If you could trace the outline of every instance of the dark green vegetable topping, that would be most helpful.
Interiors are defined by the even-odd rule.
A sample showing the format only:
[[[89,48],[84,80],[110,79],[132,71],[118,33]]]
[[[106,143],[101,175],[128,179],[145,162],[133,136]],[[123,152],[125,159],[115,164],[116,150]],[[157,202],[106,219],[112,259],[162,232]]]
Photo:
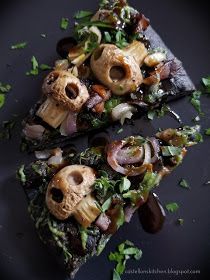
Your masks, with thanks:
[[[166,204],[166,206],[165,206],[167,210],[167,211],[172,213],[177,211],[179,209],[179,205],[176,203],[175,202],[171,203]]]
[[[184,179],[181,179],[181,181],[179,183],[180,186],[187,189],[190,189],[188,182]]]
[[[68,27],[69,23],[69,19],[67,18],[62,17],[60,23],[60,27],[62,30],[66,30]]]
[[[25,47],[27,46],[27,42],[21,42],[16,44],[15,44],[11,46],[12,51],[13,50],[26,48]]]

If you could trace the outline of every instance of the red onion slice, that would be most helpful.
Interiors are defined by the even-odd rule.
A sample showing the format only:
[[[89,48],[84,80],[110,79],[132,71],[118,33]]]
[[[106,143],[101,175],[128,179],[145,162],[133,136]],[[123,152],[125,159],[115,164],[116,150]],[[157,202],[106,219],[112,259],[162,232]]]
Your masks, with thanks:
[[[124,212],[125,222],[129,223],[131,220],[135,212],[138,208],[137,206],[136,206],[129,205],[125,207]]]
[[[41,125],[32,125],[26,124],[23,130],[23,132],[27,138],[33,139],[36,140],[41,140],[43,136],[43,134],[45,130],[45,128]]]
[[[64,152],[59,148],[55,148],[57,149],[51,150],[51,154],[53,154],[53,156],[48,159],[48,164],[51,165],[58,165],[62,164],[63,160],[62,153]]]
[[[69,136],[76,132],[77,132],[77,113],[73,112],[69,112],[69,113],[67,117],[63,122],[61,125],[60,130],[61,135],[64,136]]]
[[[151,145],[153,152],[152,150],[152,154],[151,163],[155,163],[158,159],[159,157],[160,147],[159,142],[156,138],[152,137],[153,138],[149,138],[149,142]]]
[[[128,138],[128,139],[120,141],[115,141],[108,145],[107,154],[107,160],[110,166],[116,171],[127,176],[137,176],[143,173],[150,167],[149,158],[149,149],[146,145],[147,152],[146,159],[145,163],[139,166],[125,165],[127,166],[121,166],[117,160],[118,154],[127,143],[128,145],[131,141],[131,138]],[[135,139],[133,136],[132,139]],[[150,157],[151,159],[151,155],[150,153]],[[150,152],[151,154],[151,149]]]
[[[120,165],[127,164],[134,164],[139,162],[143,162],[144,151],[142,147],[138,146],[136,147],[127,147],[120,150],[117,154],[117,160]]]
[[[95,225],[101,229],[102,231],[106,231],[108,228],[111,222],[110,218],[104,213],[102,213],[97,219],[95,223]]]

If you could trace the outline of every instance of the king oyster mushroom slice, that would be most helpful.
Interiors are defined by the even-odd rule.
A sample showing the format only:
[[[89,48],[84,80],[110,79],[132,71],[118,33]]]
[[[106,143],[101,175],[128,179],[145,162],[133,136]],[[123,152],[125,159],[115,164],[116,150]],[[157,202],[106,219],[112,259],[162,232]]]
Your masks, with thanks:
[[[138,63],[132,55],[128,55],[114,45],[108,44],[101,44],[94,52],[91,58],[91,67],[94,74],[97,78],[99,80],[112,91],[115,95],[123,95],[136,90],[137,87],[142,83],[143,79],[142,75],[141,70]]]
[[[64,220],[73,215],[78,222],[84,227],[88,227],[98,216],[100,213],[100,211],[96,205],[95,197],[91,194],[92,190],[93,192],[92,187],[95,181],[95,173],[93,169],[87,166],[81,165],[72,165],[64,168],[57,173],[53,178],[49,184],[47,189],[46,196],[46,204],[49,210],[56,218],[60,220]]]
[[[42,89],[43,89],[43,93],[47,96],[47,100],[42,104],[36,114],[40,117],[52,127],[57,128],[64,120],[66,118],[69,111],[79,112],[84,103],[88,100],[89,96],[88,90],[85,85],[80,82],[80,80],[68,71],[62,70],[53,71],[45,78]]]

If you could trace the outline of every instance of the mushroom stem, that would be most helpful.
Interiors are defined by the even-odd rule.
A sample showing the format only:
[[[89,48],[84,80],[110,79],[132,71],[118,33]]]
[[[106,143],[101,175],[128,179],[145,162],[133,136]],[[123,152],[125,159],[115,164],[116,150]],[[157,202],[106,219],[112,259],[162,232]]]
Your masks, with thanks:
[[[94,222],[101,212],[100,211],[96,204],[96,201],[93,195],[91,194],[89,194],[81,200],[79,204],[77,205],[73,215],[78,222],[85,228],[89,227],[90,226],[92,222]]]
[[[59,104],[51,98],[47,98],[45,102],[41,105],[36,114],[38,116],[44,120],[42,121],[44,121],[50,125],[51,127],[56,128],[62,123],[67,116],[68,114],[68,110],[66,110],[63,106]]]
[[[147,50],[144,44],[138,41],[133,41],[131,44],[124,49],[123,50],[124,54],[127,56],[133,56],[133,57],[140,66],[142,65],[144,60],[147,55]]]

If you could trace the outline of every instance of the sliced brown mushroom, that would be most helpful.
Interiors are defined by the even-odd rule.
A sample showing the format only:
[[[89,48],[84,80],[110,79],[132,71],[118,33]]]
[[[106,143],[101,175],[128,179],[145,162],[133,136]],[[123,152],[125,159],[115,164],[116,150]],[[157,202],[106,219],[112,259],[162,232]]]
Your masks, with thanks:
[[[89,97],[89,94],[87,89],[85,85],[80,82],[80,80],[70,73],[67,71],[62,70],[58,71],[53,71],[45,78],[42,89],[43,89],[43,93],[51,97],[66,108],[72,111],[78,112]]]
[[[128,55],[114,45],[108,44],[103,44],[95,50],[91,58],[91,67],[94,74],[97,78],[99,80],[111,90],[114,94],[119,95],[123,95],[136,90],[137,87],[141,84],[143,79],[141,71],[139,65],[132,55]]]
[[[72,165],[64,168],[57,173],[53,178],[49,184],[47,189],[46,196],[46,203],[49,210],[56,218],[60,220],[64,220],[73,215],[78,222],[84,227],[88,227],[98,216],[100,213],[100,211],[96,205],[95,199],[93,195],[91,194],[93,185],[95,181],[95,173],[93,169],[87,166],[81,165]]]

